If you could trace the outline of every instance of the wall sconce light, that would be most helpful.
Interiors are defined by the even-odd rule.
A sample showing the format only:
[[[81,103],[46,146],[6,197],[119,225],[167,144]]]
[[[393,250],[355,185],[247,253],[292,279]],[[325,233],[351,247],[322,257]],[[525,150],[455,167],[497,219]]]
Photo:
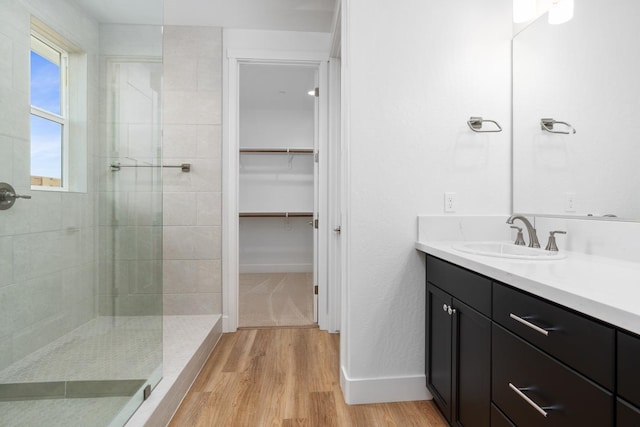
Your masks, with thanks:
[[[536,17],[536,0],[513,0],[513,23],[522,23],[530,21]]]
[[[548,14],[548,20],[549,24],[561,24],[567,22],[573,18],[574,10],[574,0],[553,0],[551,7]]]

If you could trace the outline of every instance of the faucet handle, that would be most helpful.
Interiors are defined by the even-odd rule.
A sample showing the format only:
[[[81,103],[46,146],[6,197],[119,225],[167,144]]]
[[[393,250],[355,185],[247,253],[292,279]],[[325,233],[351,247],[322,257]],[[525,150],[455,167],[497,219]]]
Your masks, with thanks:
[[[548,242],[545,248],[545,250],[552,251],[558,251],[558,248],[556,243],[555,234],[567,234],[567,232],[565,231],[551,231],[550,234]]]
[[[518,231],[516,241],[513,243],[516,245],[524,246],[525,244],[525,242],[523,236],[522,229],[523,228],[512,225],[510,228],[519,230]]]

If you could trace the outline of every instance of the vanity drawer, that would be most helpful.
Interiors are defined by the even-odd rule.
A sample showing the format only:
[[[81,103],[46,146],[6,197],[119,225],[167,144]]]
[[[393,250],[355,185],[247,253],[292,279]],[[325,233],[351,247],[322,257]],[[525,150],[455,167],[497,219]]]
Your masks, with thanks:
[[[617,361],[617,376],[618,386],[617,393],[623,398],[637,406],[640,406],[640,338],[623,332],[618,332]]]
[[[492,370],[492,400],[514,424],[520,427],[555,426],[559,427],[580,426],[594,426],[603,427],[612,426],[614,421],[614,399],[612,394],[494,323],[492,350],[493,355]],[[538,410],[533,406],[538,404]]]
[[[640,409],[633,406],[619,398],[618,397],[617,404],[616,427],[636,427],[640,426]]]
[[[427,281],[437,286],[457,299],[463,302],[488,317],[491,317],[491,280],[487,278],[427,254],[426,267],[426,271]]]
[[[513,423],[504,415],[500,409],[498,409],[492,402],[491,407],[491,427],[515,427]]]
[[[597,382],[609,390],[613,390],[614,378],[615,330],[596,321],[549,302],[500,284],[494,282],[493,293],[493,319],[509,330]]]

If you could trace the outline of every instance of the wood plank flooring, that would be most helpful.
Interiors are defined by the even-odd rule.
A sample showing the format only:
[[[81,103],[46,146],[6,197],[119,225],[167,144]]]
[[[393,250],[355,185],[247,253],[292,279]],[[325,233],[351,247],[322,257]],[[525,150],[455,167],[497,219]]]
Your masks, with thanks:
[[[388,426],[443,427],[447,425],[432,401],[424,401],[361,405],[345,405],[339,382],[339,335],[327,333],[316,328],[279,328],[275,329],[246,329],[223,336],[170,423],[171,427],[195,426],[254,427],[270,426],[295,427],[363,427]]]

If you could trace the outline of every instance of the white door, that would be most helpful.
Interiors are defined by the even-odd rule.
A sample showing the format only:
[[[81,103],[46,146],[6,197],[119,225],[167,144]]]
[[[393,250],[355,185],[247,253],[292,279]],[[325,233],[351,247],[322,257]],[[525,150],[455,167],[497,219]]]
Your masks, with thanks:
[[[319,216],[320,198],[319,181],[320,177],[319,170],[319,92],[319,78],[318,71],[315,72],[315,91],[314,114],[314,201],[313,230],[313,285],[312,292],[314,293],[313,298],[313,302],[314,322],[318,323],[318,305],[319,273],[318,269],[319,263],[319,223],[320,219]]]

